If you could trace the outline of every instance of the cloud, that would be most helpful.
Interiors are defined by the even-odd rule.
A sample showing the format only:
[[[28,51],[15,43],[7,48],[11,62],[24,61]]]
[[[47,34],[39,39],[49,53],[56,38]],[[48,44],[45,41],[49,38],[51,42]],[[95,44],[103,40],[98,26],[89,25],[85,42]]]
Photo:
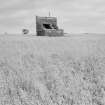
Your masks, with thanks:
[[[104,28],[105,26],[105,1],[103,0],[42,0],[8,0],[10,1],[4,0],[0,0],[1,4],[0,5],[0,32],[6,32],[4,31],[11,32],[21,32],[21,28],[23,28],[25,27],[31,30],[31,32],[35,32],[35,15],[44,16],[48,16],[48,12],[50,11],[52,16],[57,16],[58,20],[58,23],[61,28],[64,28],[65,32],[77,32],[75,33],[82,32],[105,32]]]

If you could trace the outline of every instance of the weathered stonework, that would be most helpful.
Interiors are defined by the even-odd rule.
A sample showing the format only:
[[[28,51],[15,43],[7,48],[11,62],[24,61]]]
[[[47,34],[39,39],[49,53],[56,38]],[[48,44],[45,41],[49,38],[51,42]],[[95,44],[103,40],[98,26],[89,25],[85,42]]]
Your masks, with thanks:
[[[63,30],[58,28],[57,23],[57,18],[55,17],[42,17],[36,16],[36,30],[37,36],[63,36],[64,34]]]

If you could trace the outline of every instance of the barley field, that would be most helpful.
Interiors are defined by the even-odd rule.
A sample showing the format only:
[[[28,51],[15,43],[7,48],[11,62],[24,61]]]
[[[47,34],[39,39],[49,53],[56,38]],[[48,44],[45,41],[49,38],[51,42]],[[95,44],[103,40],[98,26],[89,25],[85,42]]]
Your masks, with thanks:
[[[63,37],[42,37],[18,35],[0,35],[0,105],[105,105],[105,35],[97,34],[79,34],[75,35],[71,35]]]

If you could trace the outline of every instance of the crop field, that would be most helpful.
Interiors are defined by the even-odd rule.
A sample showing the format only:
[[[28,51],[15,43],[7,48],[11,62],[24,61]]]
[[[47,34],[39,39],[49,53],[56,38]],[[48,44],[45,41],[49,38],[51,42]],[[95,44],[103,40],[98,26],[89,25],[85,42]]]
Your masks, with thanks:
[[[64,37],[42,37],[19,35],[0,35],[0,105],[105,105],[105,35],[91,34],[88,35],[86,34],[76,35],[71,35]]]

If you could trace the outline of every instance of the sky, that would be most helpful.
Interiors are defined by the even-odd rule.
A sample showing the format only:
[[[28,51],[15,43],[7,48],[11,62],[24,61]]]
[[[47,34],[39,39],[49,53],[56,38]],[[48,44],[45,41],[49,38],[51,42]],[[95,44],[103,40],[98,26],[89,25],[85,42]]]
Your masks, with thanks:
[[[21,33],[22,29],[25,28],[30,30],[30,33],[36,33],[36,22],[35,17],[38,16],[48,16],[50,10],[51,16],[56,16],[58,20],[58,24],[59,28],[64,29],[65,33],[105,33],[105,0],[0,0],[0,33],[6,33],[4,32],[11,33]]]

